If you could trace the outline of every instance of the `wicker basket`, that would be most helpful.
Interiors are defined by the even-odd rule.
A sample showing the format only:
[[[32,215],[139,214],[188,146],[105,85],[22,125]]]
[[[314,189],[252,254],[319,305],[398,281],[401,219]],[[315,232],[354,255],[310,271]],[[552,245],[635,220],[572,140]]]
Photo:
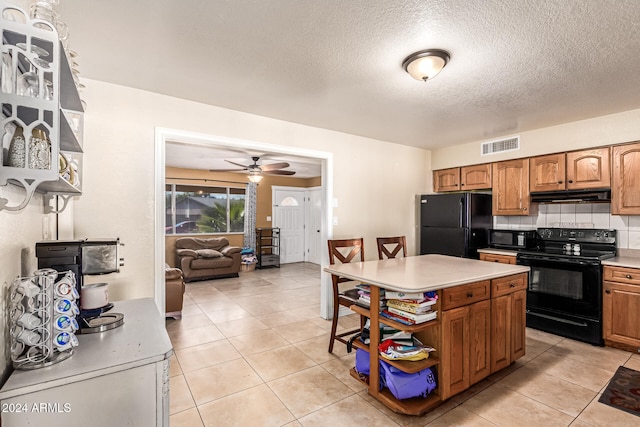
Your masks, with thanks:
[[[240,271],[243,272],[247,272],[254,271],[256,267],[256,266],[255,262],[254,264],[241,264],[241,268]]]

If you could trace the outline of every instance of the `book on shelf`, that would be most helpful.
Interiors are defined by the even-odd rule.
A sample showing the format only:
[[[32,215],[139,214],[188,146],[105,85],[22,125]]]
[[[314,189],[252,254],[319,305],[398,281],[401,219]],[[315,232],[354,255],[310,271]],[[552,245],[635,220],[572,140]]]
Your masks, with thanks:
[[[386,302],[388,306],[407,311],[413,313],[422,313],[431,311],[433,306],[437,300],[428,300],[417,303],[404,300],[391,299]]]
[[[391,307],[387,307],[387,311],[398,316],[403,317],[412,321],[415,323],[422,323],[434,319],[438,316],[436,311],[432,311],[428,313],[422,314],[417,314],[411,313]]]
[[[416,322],[403,316],[399,316],[386,310],[382,310],[379,315],[388,319],[392,320],[405,325],[412,325],[416,324]]]

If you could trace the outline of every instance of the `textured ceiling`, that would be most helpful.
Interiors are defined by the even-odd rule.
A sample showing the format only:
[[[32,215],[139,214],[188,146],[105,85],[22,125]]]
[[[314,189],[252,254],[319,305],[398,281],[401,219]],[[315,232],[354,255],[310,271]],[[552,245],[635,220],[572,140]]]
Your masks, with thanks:
[[[270,117],[425,148],[494,138],[533,129],[633,109],[640,107],[640,0],[321,0],[135,0],[88,1],[62,0],[58,10],[70,29],[71,47],[79,53],[81,76]],[[451,53],[451,62],[434,80],[424,83],[413,80],[401,69],[402,60],[412,52],[429,48],[445,49]]]

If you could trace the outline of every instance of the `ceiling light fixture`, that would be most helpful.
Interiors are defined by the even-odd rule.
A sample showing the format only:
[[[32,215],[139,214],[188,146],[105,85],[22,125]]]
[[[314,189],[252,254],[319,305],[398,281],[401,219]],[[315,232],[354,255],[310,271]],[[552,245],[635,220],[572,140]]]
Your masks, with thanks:
[[[443,50],[435,49],[429,49],[413,53],[404,60],[402,65],[405,71],[415,79],[417,80],[426,81],[433,78],[443,69],[450,59],[449,53]]]
[[[251,170],[248,177],[249,181],[253,182],[254,183],[259,183],[263,178],[262,174],[261,176],[261,171],[257,170]]]

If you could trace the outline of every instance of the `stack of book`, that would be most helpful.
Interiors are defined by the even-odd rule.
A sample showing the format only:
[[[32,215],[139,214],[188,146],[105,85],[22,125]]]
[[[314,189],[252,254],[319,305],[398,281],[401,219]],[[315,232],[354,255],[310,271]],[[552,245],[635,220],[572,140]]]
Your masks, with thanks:
[[[437,295],[434,293],[404,293],[391,291],[387,291],[386,296],[386,309],[381,311],[381,316],[391,319],[403,324],[410,325],[423,323],[437,318],[437,311],[433,310],[433,306],[437,301]]]
[[[387,340],[392,340],[399,344],[410,345],[414,344],[413,334],[409,332],[405,332],[394,328],[390,326],[381,323],[379,324],[380,332],[380,342],[383,342]],[[361,341],[366,344],[370,344],[370,319],[367,319],[364,328],[363,332],[361,335]]]
[[[357,303],[357,304],[370,309],[371,301],[370,286],[366,284],[359,284],[355,286],[358,290],[359,297]],[[380,289],[380,309],[386,308],[386,304],[385,291],[384,289]]]

